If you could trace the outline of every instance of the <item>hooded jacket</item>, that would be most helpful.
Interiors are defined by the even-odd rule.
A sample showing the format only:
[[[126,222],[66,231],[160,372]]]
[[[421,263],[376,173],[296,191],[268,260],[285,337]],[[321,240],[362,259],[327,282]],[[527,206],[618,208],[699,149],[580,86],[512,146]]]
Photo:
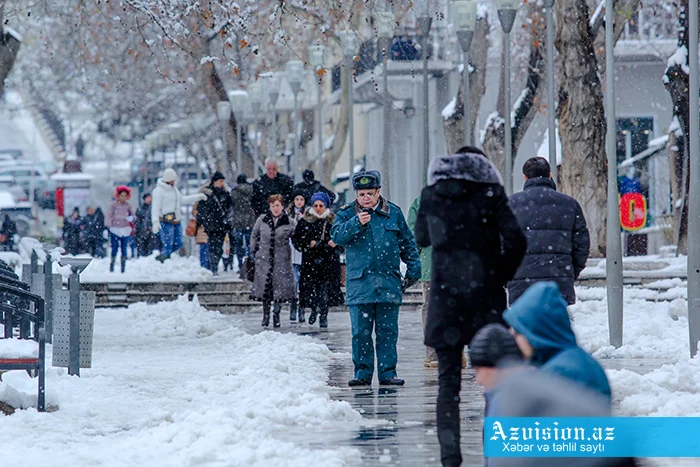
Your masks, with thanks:
[[[221,189],[215,187],[210,183],[200,188],[199,192],[207,195],[207,200],[197,202],[197,224],[203,226],[207,234],[226,232],[232,229],[230,224],[226,222],[231,211],[232,207],[232,203],[228,188],[225,184]]]
[[[571,326],[567,305],[555,282],[538,282],[530,287],[503,315],[506,322],[517,332],[526,338],[534,351],[529,363],[545,371],[564,377],[601,394],[610,402],[611,396],[611,389],[605,372],[599,363],[579,346]]]
[[[486,324],[503,322],[501,316],[506,307],[505,284],[512,279],[525,251],[525,238],[509,205],[500,174],[494,165],[483,155],[474,152],[434,158],[429,165],[429,184],[422,192],[415,227],[416,242],[420,248],[432,247],[431,290],[425,337],[425,344],[436,349],[456,347],[468,345],[475,333]]]

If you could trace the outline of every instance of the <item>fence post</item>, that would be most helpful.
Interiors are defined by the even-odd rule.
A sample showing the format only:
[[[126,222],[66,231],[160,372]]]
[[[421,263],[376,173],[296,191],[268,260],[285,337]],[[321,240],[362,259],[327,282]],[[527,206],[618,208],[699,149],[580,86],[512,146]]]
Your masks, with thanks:
[[[51,256],[48,252],[43,266],[44,278],[44,312],[45,320],[46,342],[52,343],[53,329],[53,276]]]
[[[77,267],[72,266],[72,272],[70,276],[68,285],[69,289],[69,302],[70,306],[69,319],[69,360],[68,371],[69,375],[75,375],[80,376],[80,282],[79,271]]]

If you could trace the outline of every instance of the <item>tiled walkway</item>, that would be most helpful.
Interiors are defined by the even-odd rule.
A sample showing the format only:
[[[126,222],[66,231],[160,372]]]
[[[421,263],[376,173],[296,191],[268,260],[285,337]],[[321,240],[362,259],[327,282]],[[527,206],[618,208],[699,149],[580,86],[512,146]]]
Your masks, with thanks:
[[[307,325],[290,324],[283,311],[281,332],[291,332],[312,336],[325,344],[332,350],[341,354],[330,366],[330,385],[337,388],[334,398],[347,401],[367,419],[385,421],[377,426],[352,432],[324,432],[309,436],[290,434],[291,439],[298,439],[311,446],[318,445],[351,446],[360,450],[363,458],[357,464],[368,466],[400,465],[405,466],[440,466],[440,460],[435,421],[435,406],[437,394],[437,370],[423,367],[424,351],[420,318],[420,313],[414,310],[404,310],[400,316],[399,356],[398,375],[407,381],[405,387],[395,388],[379,387],[375,377],[372,388],[353,389],[347,387],[347,380],[352,379],[351,342],[350,324],[348,314],[344,312],[330,313],[329,318],[329,330],[320,332],[317,324],[312,328]],[[482,431],[483,397],[480,388],[475,384],[473,371],[467,369],[463,375],[461,414],[462,424],[462,449],[465,466],[483,466],[482,447]],[[617,360],[603,362],[607,368],[625,368],[642,373],[659,366],[664,362],[649,360]],[[261,313],[250,312],[240,316],[248,330],[252,332],[260,332]]]

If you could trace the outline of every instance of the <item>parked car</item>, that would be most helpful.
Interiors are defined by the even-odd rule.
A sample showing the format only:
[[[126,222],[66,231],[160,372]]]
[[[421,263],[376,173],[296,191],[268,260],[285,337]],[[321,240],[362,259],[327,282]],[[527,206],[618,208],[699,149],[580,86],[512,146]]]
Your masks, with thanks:
[[[29,201],[29,195],[26,190],[25,190],[16,183],[14,177],[10,176],[0,176],[0,190],[4,191],[8,191],[14,195],[15,201],[20,202],[25,202]]]

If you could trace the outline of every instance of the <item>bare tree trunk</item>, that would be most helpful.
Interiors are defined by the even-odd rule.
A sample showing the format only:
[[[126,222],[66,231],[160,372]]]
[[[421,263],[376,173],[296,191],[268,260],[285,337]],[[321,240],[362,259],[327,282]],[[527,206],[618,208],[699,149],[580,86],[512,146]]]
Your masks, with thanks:
[[[560,73],[561,79],[559,98],[559,126],[562,145],[562,165],[559,176],[561,190],[577,199],[582,206],[591,234],[591,256],[605,255],[605,247],[607,212],[607,165],[605,147],[606,126],[602,92],[589,24],[589,10],[585,0],[564,0],[556,3],[557,15],[556,45],[559,52]]]
[[[676,155],[670,159],[671,166],[673,202],[675,223],[674,224],[674,236],[677,240],[680,253],[687,253],[687,210],[686,201],[689,190],[689,160],[687,156],[689,152],[688,144],[689,114],[689,102],[688,47],[689,43],[688,26],[688,0],[681,0],[679,12],[679,28],[678,47],[675,57],[678,59],[667,68],[664,78],[664,83],[673,103],[674,115],[679,121],[683,134],[681,138],[683,144],[675,151],[669,152],[669,156]],[[680,59],[684,59],[682,63],[677,63]]]
[[[456,98],[455,110],[452,116],[446,119],[444,125],[448,153],[453,154],[463,145],[465,128],[464,121],[464,107],[463,93],[465,76],[469,75],[470,93],[469,99],[470,107],[469,122],[474,136],[473,130],[485,89],[486,68],[488,55],[488,41],[487,37],[489,30],[488,16],[477,19],[474,37],[469,52],[470,64],[474,71],[465,74],[464,70],[461,76],[460,83]]]
[[[0,98],[4,92],[5,82],[13,67],[21,45],[20,39],[4,30],[0,42]],[[4,24],[4,1],[0,7],[0,24]]]
[[[322,181],[325,186],[330,186],[331,182],[331,177],[333,170],[341,156],[348,135],[349,127],[348,111],[349,107],[349,94],[350,76],[354,71],[344,66],[341,73],[341,99],[340,112],[334,133],[332,147],[325,152],[323,163],[323,176]]]

